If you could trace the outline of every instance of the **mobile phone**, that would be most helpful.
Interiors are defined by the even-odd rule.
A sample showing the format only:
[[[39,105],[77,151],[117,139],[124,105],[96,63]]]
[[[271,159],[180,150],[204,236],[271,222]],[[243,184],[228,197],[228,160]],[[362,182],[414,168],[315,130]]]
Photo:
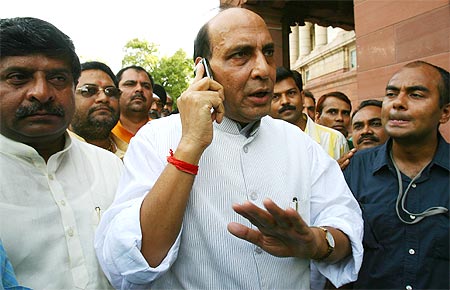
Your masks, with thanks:
[[[208,60],[206,58],[202,58],[200,61],[201,65],[202,64],[204,68],[204,73],[203,77],[207,77],[211,79],[213,79],[212,69],[211,71]]]

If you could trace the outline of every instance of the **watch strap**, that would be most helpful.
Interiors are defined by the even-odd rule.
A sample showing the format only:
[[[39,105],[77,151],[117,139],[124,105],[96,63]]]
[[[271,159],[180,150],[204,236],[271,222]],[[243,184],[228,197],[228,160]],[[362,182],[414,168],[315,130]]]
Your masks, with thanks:
[[[328,248],[326,253],[322,256],[318,258],[317,258],[313,260],[319,261],[319,262],[324,260],[330,256],[333,252],[334,251],[334,247],[330,244],[330,241],[329,241],[327,236],[329,232],[325,227],[319,226],[315,226],[315,227],[320,229],[321,230],[325,233],[325,238]]]

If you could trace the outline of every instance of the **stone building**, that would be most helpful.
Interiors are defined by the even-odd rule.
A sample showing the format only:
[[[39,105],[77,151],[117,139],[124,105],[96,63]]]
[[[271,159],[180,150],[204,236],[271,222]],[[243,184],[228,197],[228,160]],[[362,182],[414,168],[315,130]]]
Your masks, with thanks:
[[[300,70],[306,79],[306,85],[317,97],[331,85],[336,89],[342,89],[351,99],[354,108],[363,100],[371,98],[379,98],[384,95],[384,90],[387,82],[393,74],[406,63],[416,60],[423,60],[450,70],[450,5],[449,0],[327,0],[220,0],[220,2],[253,10],[264,18],[274,39],[277,51],[275,56],[278,64]],[[323,47],[314,47],[323,39],[323,29],[314,30],[314,41],[311,45],[311,51],[305,59],[301,57],[291,61],[290,57],[290,33],[299,28],[299,41],[298,54],[305,48],[301,47],[300,30],[308,22],[316,28],[316,24],[323,27],[338,27],[350,33],[354,31],[355,42],[343,45],[341,49],[333,50],[331,42]],[[450,121],[439,129],[445,138],[450,141]],[[337,65],[327,64],[325,59],[318,56],[319,51],[331,59],[338,59]],[[352,67],[352,59],[356,55],[356,69]],[[346,36],[342,36],[342,41],[346,44]],[[356,75],[356,85],[352,83]],[[352,56],[353,47],[355,51]]]

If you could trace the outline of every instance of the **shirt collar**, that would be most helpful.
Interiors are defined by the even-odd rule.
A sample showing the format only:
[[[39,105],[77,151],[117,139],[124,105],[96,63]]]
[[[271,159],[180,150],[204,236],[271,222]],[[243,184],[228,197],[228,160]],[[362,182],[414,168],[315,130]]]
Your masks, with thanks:
[[[16,157],[24,160],[28,162],[33,162],[39,159],[43,159],[36,150],[32,147],[28,145],[8,138],[1,134],[0,135],[0,151],[5,154],[12,155]],[[69,150],[72,145],[72,141],[67,131],[64,133],[65,139],[65,144],[64,149],[58,152],[51,156],[56,156],[59,160],[61,154]]]
[[[226,117],[224,117],[221,123],[214,122],[214,126],[221,131],[235,135],[242,135],[248,138],[249,137],[253,136],[258,132],[260,125],[260,120],[251,122],[243,127],[242,128],[241,124],[233,120]]]
[[[436,152],[429,166],[437,165],[449,171],[450,171],[449,158],[449,142],[448,144],[439,132],[438,135],[438,147]],[[386,166],[394,171],[389,155],[390,148],[392,147],[392,139],[390,138],[382,145],[380,145],[379,152],[376,157],[374,161],[373,172],[374,173],[381,169],[382,167]]]

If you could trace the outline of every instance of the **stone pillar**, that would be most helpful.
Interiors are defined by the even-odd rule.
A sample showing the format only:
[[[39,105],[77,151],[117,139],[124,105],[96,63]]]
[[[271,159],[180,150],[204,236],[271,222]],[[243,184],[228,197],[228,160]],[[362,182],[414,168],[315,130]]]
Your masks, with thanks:
[[[305,25],[299,27],[299,51],[300,57],[308,55],[311,51],[311,37],[310,33],[311,23],[305,21]]]
[[[315,47],[313,48],[317,48],[323,46],[327,44],[327,27],[323,27],[316,24],[315,25]]]
[[[290,26],[291,32],[289,35],[290,58],[290,60],[291,64],[296,62],[297,58],[298,60],[299,52],[299,26],[298,25],[294,26]]]

